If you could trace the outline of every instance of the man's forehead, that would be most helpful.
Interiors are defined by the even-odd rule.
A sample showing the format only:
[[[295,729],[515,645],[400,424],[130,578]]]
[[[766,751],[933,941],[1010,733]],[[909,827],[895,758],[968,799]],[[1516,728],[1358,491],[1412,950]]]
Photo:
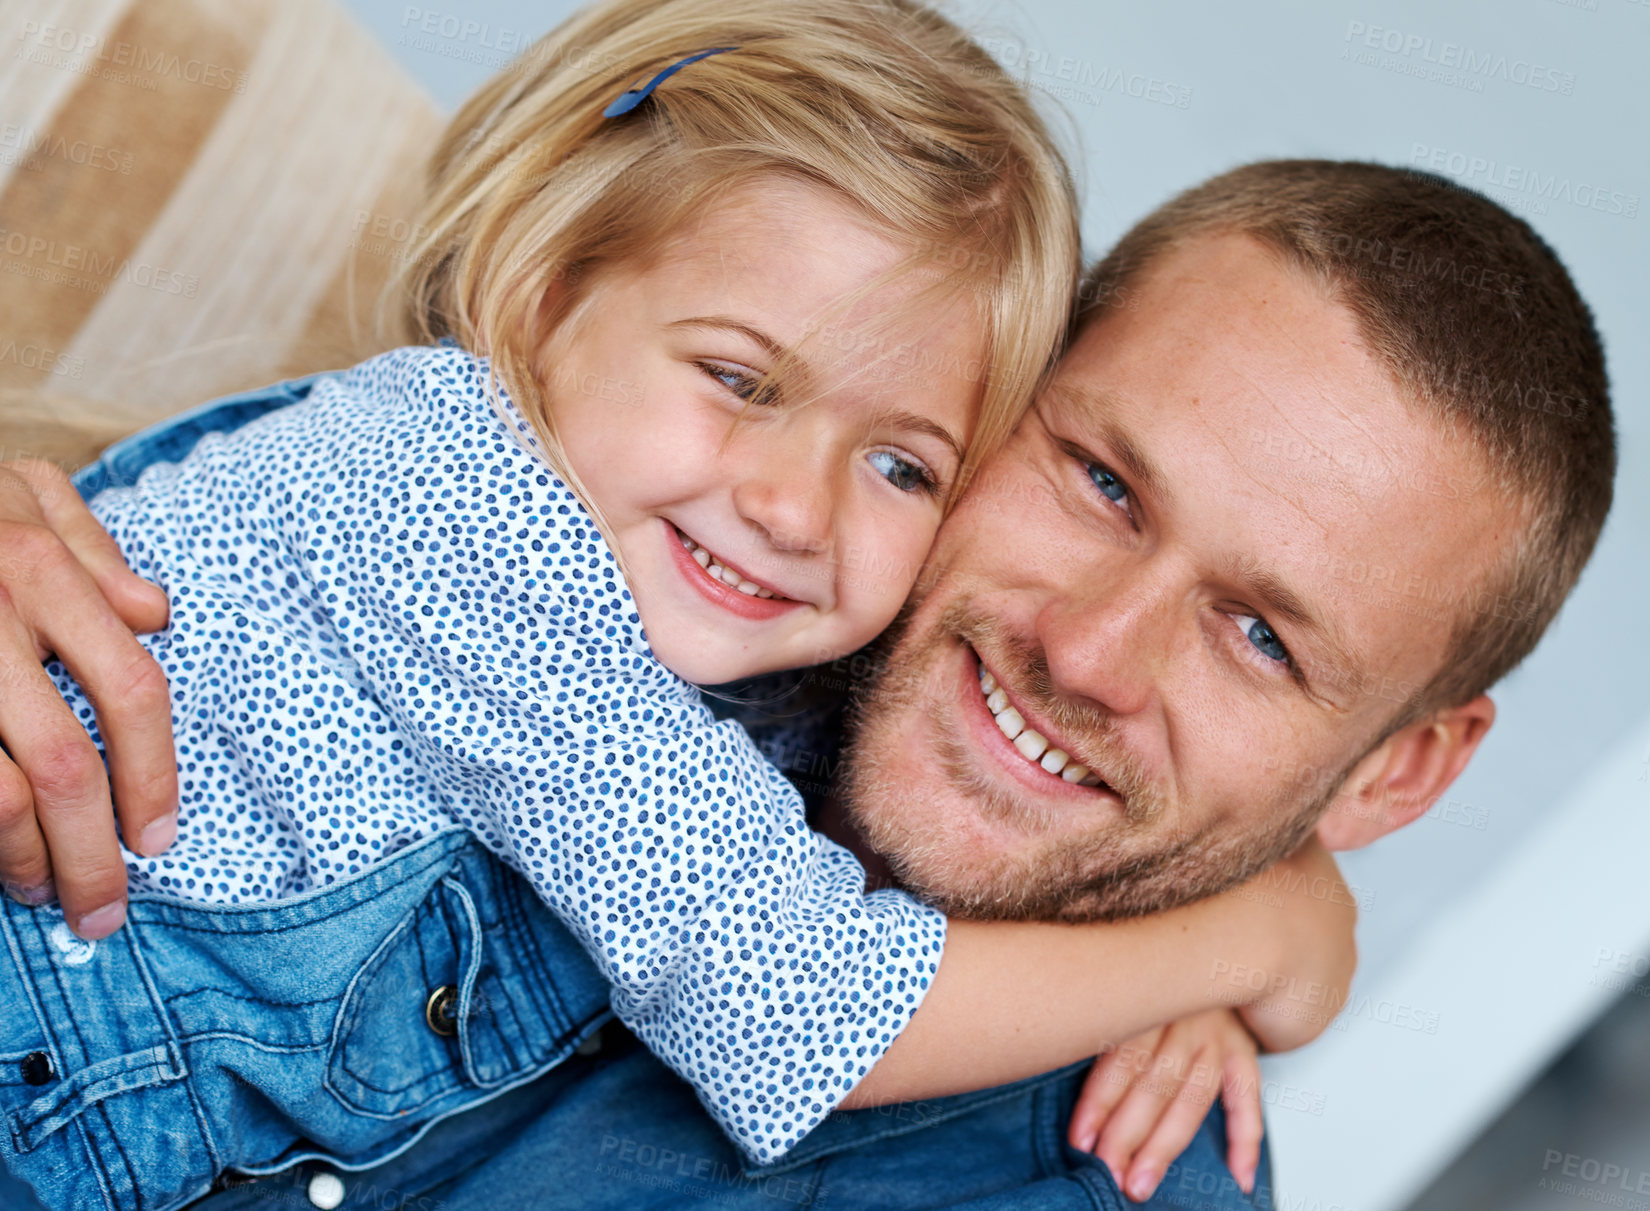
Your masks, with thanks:
[[[1234,463],[1247,468],[1267,434],[1292,434],[1296,451],[1312,448],[1319,456],[1307,472],[1283,462],[1261,479],[1268,492],[1284,487],[1356,487],[1360,468],[1381,464],[1388,477],[1405,458],[1404,436],[1427,444],[1433,435],[1366,347],[1351,312],[1253,240],[1209,236],[1166,255],[1125,307],[1112,311],[1082,334],[1062,362],[1047,398],[1067,406],[1072,420],[1129,452],[1146,486],[1174,492],[1176,475],[1167,473],[1179,455],[1207,458],[1213,450],[1180,450],[1173,440],[1203,433]],[[1315,459],[1303,453],[1295,462],[1311,465]]]

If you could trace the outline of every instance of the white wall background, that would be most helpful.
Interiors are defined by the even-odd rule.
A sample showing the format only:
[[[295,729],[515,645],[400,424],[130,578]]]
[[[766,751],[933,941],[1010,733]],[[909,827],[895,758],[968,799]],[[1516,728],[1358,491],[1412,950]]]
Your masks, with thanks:
[[[1350,882],[1372,900],[1360,926],[1364,967],[1343,1029],[1269,1069],[1280,1207],[1380,1211],[1401,1206],[1624,984],[1613,955],[1650,944],[1650,879],[1638,874],[1650,846],[1650,648],[1645,617],[1650,584],[1650,92],[1650,0],[1272,0],[1259,6],[1192,0],[1145,5],[1106,0],[969,0],[950,9],[1062,112],[1084,169],[1086,240],[1096,252],[1169,194],[1232,164],[1269,156],[1331,156],[1437,168],[1485,190],[1530,219],[1566,261],[1595,310],[1609,350],[1623,457],[1614,513],[1593,566],[1542,649],[1500,689],[1501,717],[1475,764],[1430,818],[1344,863]],[[439,0],[423,7],[394,0],[345,0],[442,104],[451,108],[522,45],[573,9],[565,0]],[[1438,67],[1470,57],[1486,71]]]

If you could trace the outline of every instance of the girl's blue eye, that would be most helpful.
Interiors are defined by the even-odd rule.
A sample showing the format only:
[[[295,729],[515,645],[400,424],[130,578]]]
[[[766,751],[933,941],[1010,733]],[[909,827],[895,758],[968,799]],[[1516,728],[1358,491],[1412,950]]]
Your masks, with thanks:
[[[1263,655],[1276,662],[1289,663],[1289,653],[1275,633],[1265,621],[1252,616],[1234,616],[1235,620],[1244,631],[1251,644]]]
[[[706,362],[699,364],[701,370],[747,404],[765,405],[774,402],[777,393],[772,387],[763,385],[759,378],[721,364]]]
[[[867,456],[872,466],[892,484],[902,491],[932,491],[935,481],[925,468],[890,451],[877,450]]]
[[[1091,463],[1087,466],[1088,474],[1099,491],[1109,499],[1117,503],[1122,503],[1128,496],[1126,487],[1116,475],[1103,465]]]

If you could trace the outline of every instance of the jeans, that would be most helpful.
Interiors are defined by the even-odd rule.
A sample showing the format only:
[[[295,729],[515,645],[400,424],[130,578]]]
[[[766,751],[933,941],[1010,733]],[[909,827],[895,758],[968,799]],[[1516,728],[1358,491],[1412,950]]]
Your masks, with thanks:
[[[1224,1119],[1217,1105],[1147,1204],[1128,1204],[1101,1163],[1064,1145],[1064,1129],[1087,1065],[976,1094],[834,1114],[778,1165],[748,1168],[684,1085],[616,1024],[607,1025],[597,1055],[568,1060],[569,1069],[438,1125],[416,1148],[377,1169],[341,1176],[341,1211],[497,1211],[516,1208],[633,1211],[710,1207],[773,1211],[788,1208],[952,1208],[1039,1211],[1145,1208],[1182,1211],[1270,1210],[1269,1167],[1264,1151],[1256,1195],[1245,1198],[1224,1165]],[[334,1179],[322,1167],[307,1164],[285,1174],[224,1192],[199,1205],[199,1211],[268,1211],[271,1207],[310,1208],[314,1182]]]

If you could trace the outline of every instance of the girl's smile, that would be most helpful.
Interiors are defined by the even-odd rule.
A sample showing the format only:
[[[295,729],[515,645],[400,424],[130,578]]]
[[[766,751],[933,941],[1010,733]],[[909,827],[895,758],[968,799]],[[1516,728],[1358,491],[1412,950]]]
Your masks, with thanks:
[[[778,593],[771,587],[749,577],[725,560],[694,541],[676,527],[665,522],[666,543],[674,543],[673,558],[684,578],[711,602],[745,619],[762,620],[776,618],[789,610],[803,607],[801,601]]]

